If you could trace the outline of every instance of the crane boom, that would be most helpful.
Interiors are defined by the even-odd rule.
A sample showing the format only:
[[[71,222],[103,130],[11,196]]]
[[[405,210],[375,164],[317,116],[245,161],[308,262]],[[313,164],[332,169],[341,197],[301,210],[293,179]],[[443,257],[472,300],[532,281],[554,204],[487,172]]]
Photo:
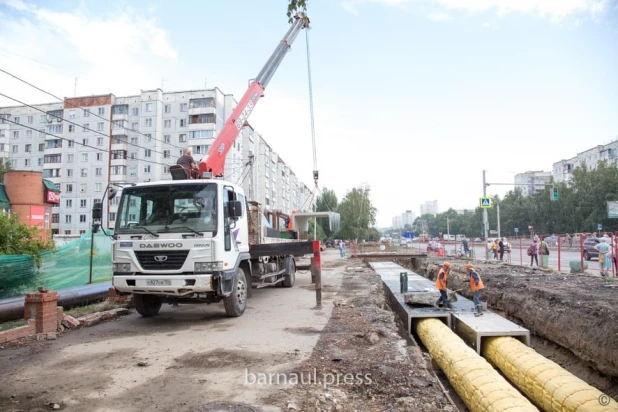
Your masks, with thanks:
[[[245,122],[253,110],[257,102],[263,95],[265,89],[300,31],[308,26],[309,19],[297,14],[293,23],[258,75],[256,79],[252,81],[243,96],[206,154],[199,163],[200,175],[206,172],[212,172],[213,177],[222,177],[225,162],[225,158],[232,144],[237,137]]]

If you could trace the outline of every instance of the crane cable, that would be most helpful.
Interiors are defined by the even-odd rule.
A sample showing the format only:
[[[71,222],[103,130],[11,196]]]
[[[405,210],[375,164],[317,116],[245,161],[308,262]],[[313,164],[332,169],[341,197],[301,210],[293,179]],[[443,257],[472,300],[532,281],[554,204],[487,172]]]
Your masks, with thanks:
[[[307,27],[305,31],[306,37],[307,63],[309,96],[310,112],[311,130],[313,150],[313,165],[314,169],[313,174],[316,189],[318,185],[318,177],[317,160],[316,151],[315,128],[314,119],[313,96],[312,89],[311,66],[310,54],[309,39],[309,27]]]

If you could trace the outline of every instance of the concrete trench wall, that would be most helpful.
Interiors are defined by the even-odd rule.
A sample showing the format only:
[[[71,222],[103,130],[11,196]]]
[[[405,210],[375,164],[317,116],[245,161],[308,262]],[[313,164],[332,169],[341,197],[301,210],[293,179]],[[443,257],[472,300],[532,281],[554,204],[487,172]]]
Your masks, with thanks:
[[[535,334],[568,350],[594,369],[610,378],[618,378],[618,333],[612,333],[618,321],[606,313],[600,312],[573,311],[572,303],[561,300],[548,288],[533,286],[510,291],[497,285],[502,279],[482,277],[486,288],[483,294],[483,300],[488,302],[490,308],[503,312],[506,317],[515,321]],[[460,293],[468,298],[472,298],[469,288],[463,281],[469,278],[463,264],[452,263],[448,287],[452,290],[464,287]],[[434,281],[441,266],[434,263],[422,262],[411,263],[409,259],[398,263]]]

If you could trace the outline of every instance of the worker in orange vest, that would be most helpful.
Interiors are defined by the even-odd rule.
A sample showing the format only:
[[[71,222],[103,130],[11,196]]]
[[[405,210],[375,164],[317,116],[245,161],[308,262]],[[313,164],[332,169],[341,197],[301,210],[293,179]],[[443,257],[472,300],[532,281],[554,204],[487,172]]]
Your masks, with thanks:
[[[435,284],[440,292],[440,296],[434,305],[437,309],[442,302],[442,307],[448,309],[446,310],[451,310],[452,308],[451,304],[448,302],[447,289],[447,284],[448,274],[450,271],[451,264],[449,262],[445,262],[439,272]]]
[[[469,274],[470,275],[469,279],[463,282],[470,282],[470,288],[473,293],[473,299],[475,306],[475,311],[474,315],[479,316],[483,315],[482,309],[481,294],[484,289],[484,285],[482,280],[480,276],[474,269],[473,264],[467,264],[465,267]]]

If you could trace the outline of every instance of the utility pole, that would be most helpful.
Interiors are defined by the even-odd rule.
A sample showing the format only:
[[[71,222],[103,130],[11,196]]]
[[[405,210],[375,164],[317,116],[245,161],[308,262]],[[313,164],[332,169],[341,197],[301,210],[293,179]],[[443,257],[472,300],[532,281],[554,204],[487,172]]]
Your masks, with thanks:
[[[78,77],[75,78],[74,89],[74,97],[76,97],[77,91],[77,85]]]
[[[501,238],[501,234],[500,219],[500,204],[501,203],[497,202],[497,223],[498,237]]]
[[[449,220],[449,216],[447,216],[447,239],[450,239],[450,231]]]
[[[485,207],[483,210],[483,228],[484,238],[485,242],[487,242],[488,236],[488,217],[487,210]],[[486,197],[486,172],[487,171],[483,170],[483,197]]]
[[[254,177],[253,172],[254,156],[255,155],[251,154],[249,155],[250,175],[249,195],[249,199],[254,199],[253,194]]]

